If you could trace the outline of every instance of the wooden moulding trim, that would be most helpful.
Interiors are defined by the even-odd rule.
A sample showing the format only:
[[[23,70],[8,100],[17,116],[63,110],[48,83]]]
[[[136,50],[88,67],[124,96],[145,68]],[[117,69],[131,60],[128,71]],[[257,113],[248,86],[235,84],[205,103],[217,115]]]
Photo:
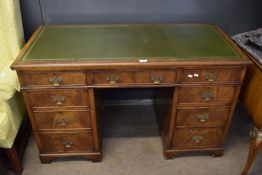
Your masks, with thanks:
[[[51,72],[68,72],[66,71],[75,72],[83,72],[89,74],[106,71],[112,72],[116,71],[120,71],[131,72],[135,73],[138,71],[172,71],[179,72],[177,71],[181,69],[184,70],[194,70],[225,69],[242,69],[246,67],[246,64],[233,63],[229,64],[212,63],[208,64],[205,62],[202,64],[198,63],[197,65],[192,65],[188,64],[182,65],[168,64],[160,66],[157,63],[149,65],[148,64],[136,66],[132,66],[130,65],[125,67],[122,65],[114,66],[101,66],[93,68],[90,64],[87,68],[82,65],[82,67],[73,67],[69,65],[68,65],[64,68],[63,66],[59,65],[60,66],[52,65],[48,67],[43,67],[43,65],[38,65],[36,64],[34,65],[39,67],[35,70],[33,66],[26,67],[24,67],[20,70],[17,70],[19,74],[23,75],[29,73],[46,73],[46,71]],[[248,62],[252,64],[251,60]],[[207,67],[203,67],[203,65],[205,66]]]
[[[87,87],[94,88],[130,88],[134,87],[134,88],[138,87],[145,88],[149,88],[166,87],[198,87],[223,86],[235,86],[242,85],[242,83],[240,82],[233,82],[209,83],[204,83],[198,82],[200,83],[180,84],[176,83],[168,84],[137,84],[133,83],[129,84],[119,84],[121,83],[114,85],[104,84],[98,84],[90,85]]]
[[[63,134],[65,133],[70,134],[85,133],[91,133],[93,132],[92,129],[87,128],[75,129],[71,128],[73,129],[67,129],[66,133],[64,130],[65,129],[61,129],[60,131],[60,129],[55,131],[54,133],[53,129],[51,132],[50,130],[48,131],[38,130],[40,129],[36,130],[38,135],[42,135],[49,134],[47,135],[58,134]]]
[[[146,88],[169,87],[174,87],[177,85],[173,83],[171,84],[155,84],[157,85],[151,84],[131,84],[133,83],[127,84],[122,83],[124,84],[119,83],[119,84],[114,85],[106,84],[97,84],[85,86],[85,88],[133,88],[131,87],[138,88]],[[25,86],[20,89],[22,90],[37,90],[35,91],[44,90],[62,89],[79,89],[79,87],[67,87],[65,86],[60,88],[58,87],[54,88],[52,87],[30,86]]]
[[[204,26],[202,25],[209,26],[216,26],[215,24],[203,23],[190,22],[188,23],[178,22],[180,23],[172,22],[166,22],[160,23],[150,22],[148,23],[122,23],[104,24],[70,24],[57,25],[55,24],[47,25],[46,27],[80,27],[118,27],[133,26],[161,26],[165,25],[184,26],[195,26],[199,25]]]
[[[31,111],[34,113],[47,113],[62,112],[88,112],[90,111],[89,108],[77,109],[77,106],[76,109],[59,109],[61,108],[55,109],[41,110],[37,110]]]
[[[211,61],[207,59],[205,60],[193,60],[189,61],[175,60],[170,61],[166,60],[167,61],[159,60],[153,60],[146,63],[132,62],[121,62],[121,60],[106,60],[86,61],[82,60],[74,61],[57,61],[51,62],[53,61],[23,62],[15,63],[10,67],[15,70],[30,70],[41,71],[47,70],[45,71],[68,70],[99,70],[124,69],[128,68],[143,69],[147,68],[152,69],[174,69],[183,66],[183,67],[202,66],[223,66],[228,67],[226,66],[243,65],[248,65],[253,63],[249,60],[245,59],[241,60],[223,60]]]
[[[57,107],[47,106],[43,107],[39,106],[35,107],[34,105],[32,108],[32,111],[33,113],[37,111],[51,111],[49,112],[62,110],[65,111],[71,110],[80,111],[90,111],[90,110],[89,106],[64,106],[60,107],[56,106]]]
[[[200,87],[207,86],[205,87],[214,86],[235,86],[242,85],[242,83],[240,82],[230,82],[212,83],[208,83],[201,82],[197,83],[186,83],[180,84],[176,83],[168,84],[137,84],[133,83],[127,84],[122,84],[120,83],[115,85],[105,84],[100,84],[88,85],[83,88],[133,88],[148,88],[167,87],[184,87],[182,86],[191,87]],[[60,87],[52,88],[54,87],[38,86],[25,86],[20,89],[22,90],[43,90],[62,89],[79,89],[79,87],[66,87],[66,86],[59,88]]]
[[[57,89],[64,90],[62,89],[69,90],[75,90],[73,89],[80,90],[87,90],[89,86],[85,85],[79,85],[73,86],[67,85],[53,86],[49,85],[51,86],[45,85],[28,85],[21,87],[21,90],[34,90],[38,91],[43,90],[52,90]]]
[[[185,109],[207,109],[205,108],[213,109],[211,108],[215,109],[219,107],[220,108],[231,108],[231,105],[221,105],[209,106],[205,106],[201,105],[203,106],[178,106],[179,111],[180,110]]]
[[[41,152],[40,157],[46,157],[51,156],[58,157],[73,156],[78,156],[76,157],[81,156],[79,157],[84,156],[92,156],[90,157],[95,156],[99,156],[103,155],[99,152],[85,152],[81,153],[57,153],[59,154],[52,153],[48,153],[44,154],[42,153]]]
[[[201,107],[214,107],[219,106],[219,107],[223,106],[227,106],[232,105],[232,102],[201,102],[203,103],[199,102],[194,102],[196,103],[180,103],[178,104],[178,108],[180,109],[188,107],[196,107],[194,108]]]
[[[86,127],[84,128],[73,128],[57,129],[40,129],[34,130],[38,132],[38,134],[46,134],[44,133],[52,134],[67,133],[69,133],[82,132],[80,133],[84,132],[88,132],[88,133],[92,132],[93,129],[91,128]]]
[[[206,147],[192,148],[188,148],[182,149],[184,148],[178,149],[179,148],[173,149],[168,149],[164,152],[168,153],[172,153],[183,152],[188,152],[201,151],[199,152],[211,151],[220,150],[224,150],[224,148],[220,146],[215,146],[211,148],[210,147]]]
[[[244,84],[240,81],[224,81],[210,82],[200,81],[198,82],[185,82],[177,83],[174,85],[184,87],[184,86],[186,87],[197,86],[195,87],[200,86],[200,87],[207,86],[236,86]]]
[[[180,129],[183,128],[187,128],[185,129],[190,128],[194,128],[192,129],[196,128],[195,129],[201,128],[201,129],[205,128],[203,129],[210,128],[224,128],[228,125],[224,124],[214,124],[210,125],[203,125],[205,126],[201,125],[193,125],[195,126],[189,125],[176,125],[176,128]]]

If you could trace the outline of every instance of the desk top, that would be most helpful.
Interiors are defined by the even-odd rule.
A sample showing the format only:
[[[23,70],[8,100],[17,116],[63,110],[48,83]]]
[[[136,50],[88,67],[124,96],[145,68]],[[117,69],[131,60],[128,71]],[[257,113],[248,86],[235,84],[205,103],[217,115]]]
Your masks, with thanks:
[[[52,63],[60,61],[69,61],[70,63],[79,61],[86,62],[91,61],[100,62],[106,62],[114,60],[121,62],[138,62],[144,59],[148,62],[153,61],[153,62],[166,60],[177,61],[190,61],[194,60],[207,61],[218,61],[223,60],[240,61],[245,59],[242,53],[224,33],[216,26],[203,24],[147,24],[145,25],[132,24],[128,25],[99,25],[53,26],[41,26],[25,47],[17,60],[21,64],[28,64],[28,62],[45,62]]]
[[[214,26],[208,25],[114,25],[106,25],[102,26],[67,26],[62,27],[48,26],[44,27],[43,29],[36,39],[23,59],[24,61],[29,60],[71,59],[129,59],[148,58],[152,59],[157,58],[167,58],[174,57],[177,59],[188,59],[194,57],[204,58],[221,57],[226,57],[232,59],[239,58],[240,56],[236,50],[232,47],[216,29]]]

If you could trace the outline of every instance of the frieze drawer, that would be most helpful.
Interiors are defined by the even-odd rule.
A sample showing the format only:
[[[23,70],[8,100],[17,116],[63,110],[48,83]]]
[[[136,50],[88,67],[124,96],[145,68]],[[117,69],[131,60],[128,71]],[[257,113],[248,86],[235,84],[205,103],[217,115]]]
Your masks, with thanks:
[[[19,74],[19,79],[22,87],[29,86],[49,86],[53,87],[70,85],[71,86],[78,86],[90,84],[92,83],[92,73],[78,72],[73,71],[71,72],[24,72],[21,74]]]
[[[127,84],[134,83],[133,76],[133,72],[125,71],[97,71],[93,73],[94,75],[94,83],[100,85],[106,85],[111,86],[119,84]]]
[[[242,80],[242,69],[217,69],[213,68],[215,69],[209,69],[205,70],[201,69],[184,69],[182,75],[182,81],[185,82],[210,82],[208,83],[217,82],[241,82]]]
[[[156,84],[154,85],[161,84],[173,84],[175,81],[176,77],[176,73],[175,71],[157,70],[154,70],[150,71],[141,71],[135,72],[135,83],[148,84]]]

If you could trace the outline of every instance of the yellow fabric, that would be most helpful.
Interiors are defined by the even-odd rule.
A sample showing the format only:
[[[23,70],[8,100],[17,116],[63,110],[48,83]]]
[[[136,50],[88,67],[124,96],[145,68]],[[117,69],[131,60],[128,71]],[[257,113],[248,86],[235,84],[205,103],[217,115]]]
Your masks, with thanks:
[[[10,70],[10,65],[15,58],[19,52],[23,44],[24,44],[23,33],[21,18],[19,0],[0,0],[0,147],[9,148],[12,146],[13,142],[18,131],[24,114],[24,107],[20,97],[14,92],[18,92],[15,90],[19,90],[19,85],[16,73]]]
[[[12,62],[15,58],[19,52],[23,44],[24,44],[23,31],[20,11],[19,0],[0,0],[0,62],[0,100],[5,100],[10,99],[15,92],[15,90],[19,90],[19,85],[15,71],[11,71],[9,67]]]
[[[14,60],[23,45],[24,41],[23,34],[23,30],[21,20],[21,18],[19,0],[0,0],[0,52],[0,56],[1,62],[3,61],[7,61]]]
[[[16,91],[19,91],[19,84],[16,73],[10,69],[10,63],[6,63],[5,67],[4,65],[1,71],[0,69],[0,101],[4,100],[8,100],[9,99],[13,96]]]
[[[17,92],[12,98],[6,101],[0,101],[0,147],[7,148],[11,148],[13,144],[15,138],[20,127],[21,123],[22,120],[25,113],[25,108],[21,94]]]

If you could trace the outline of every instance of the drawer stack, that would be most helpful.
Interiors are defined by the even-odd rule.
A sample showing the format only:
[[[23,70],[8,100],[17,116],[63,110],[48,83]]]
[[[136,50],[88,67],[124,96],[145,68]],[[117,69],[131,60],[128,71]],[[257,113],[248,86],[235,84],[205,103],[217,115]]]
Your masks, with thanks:
[[[245,67],[217,68],[218,67],[208,69],[198,68],[186,68],[146,70],[117,70],[113,71],[107,70],[84,71],[50,72],[19,72],[19,78],[22,88],[24,97],[40,153],[40,158],[43,163],[48,163],[54,158],[66,156],[77,156],[84,157],[90,160],[97,161],[101,160],[101,140],[99,132],[99,112],[100,100],[97,94],[98,90],[94,92],[94,88],[127,87],[171,87],[166,90],[172,93],[174,88],[173,103],[168,103],[161,107],[169,112],[164,111],[160,115],[167,115],[167,119],[163,126],[161,126],[164,140],[164,153],[166,158],[173,158],[177,153],[195,151],[207,151],[211,153],[215,156],[219,156],[223,154],[223,145],[231,120],[245,72]],[[168,96],[163,102],[169,101],[172,96],[168,92],[166,95],[163,88],[164,96]]]
[[[40,159],[43,163],[47,163],[56,157],[71,156],[83,156],[88,159],[96,161],[101,159],[101,155],[99,145],[96,120],[95,111],[91,112],[90,109],[94,110],[94,103],[91,99],[93,94],[92,89],[88,89],[87,86],[92,80],[88,73],[82,72],[24,72],[18,76],[23,90],[23,94],[27,107],[40,153]]]
[[[176,155],[177,153],[195,151],[207,151],[211,153],[215,156],[219,156],[223,154],[223,145],[225,138],[237,100],[245,70],[241,68],[212,68],[208,69],[186,68],[180,70],[180,77],[178,77],[178,84],[175,91],[173,112],[170,124],[172,129],[169,136],[170,139],[167,142],[167,148],[165,152],[166,157],[170,158]]]
[[[176,77],[176,71],[174,70],[149,70],[131,71],[133,70],[126,71],[121,70],[117,71],[94,71],[93,74],[93,80],[94,86],[110,87],[141,86],[159,86],[174,85]]]

